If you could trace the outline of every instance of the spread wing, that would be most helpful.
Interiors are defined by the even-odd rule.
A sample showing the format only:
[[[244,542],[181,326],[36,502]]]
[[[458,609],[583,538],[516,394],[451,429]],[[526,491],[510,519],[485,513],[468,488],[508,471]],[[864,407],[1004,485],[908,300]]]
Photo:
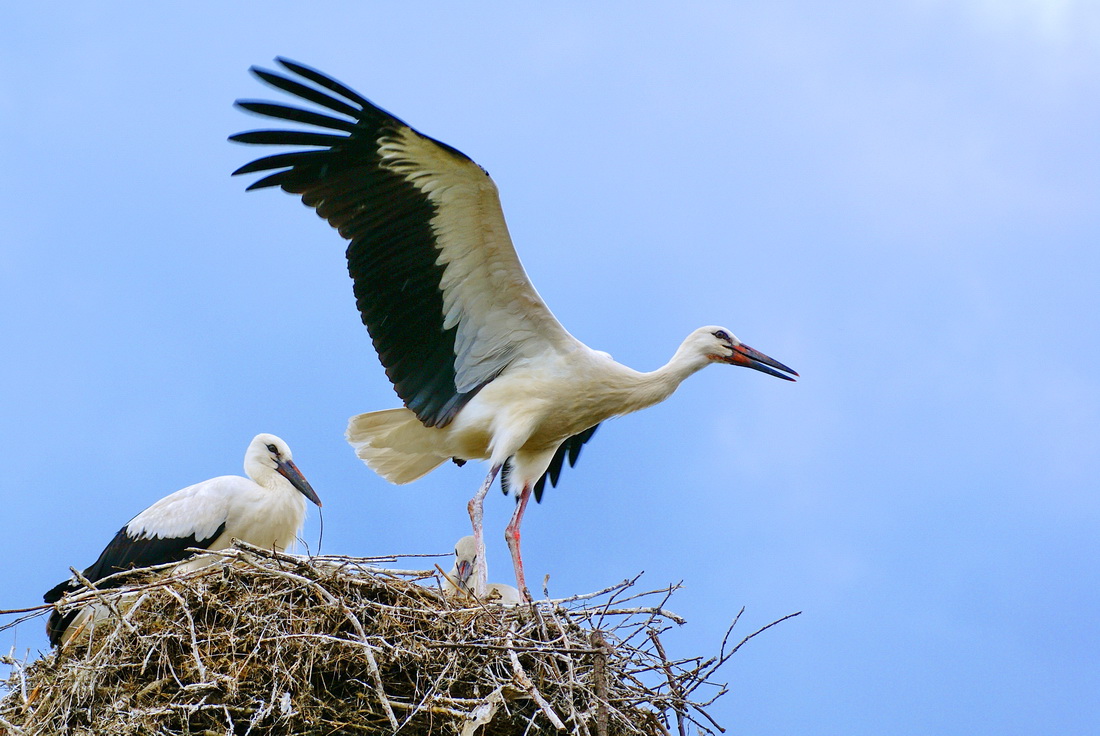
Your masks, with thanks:
[[[264,82],[303,101],[319,106],[321,111],[261,101],[237,101],[240,107],[256,114],[323,130],[278,129],[244,132],[230,138],[246,144],[307,147],[260,158],[238,169],[234,174],[270,172],[247,188],[279,187],[298,196],[350,241],[346,255],[360,313],[388,376],[405,405],[427,426],[445,426],[474,394],[518,358],[532,358],[549,350],[569,350],[579,343],[559,324],[529,281],[511,243],[494,182],[482,168],[458,150],[422,134],[337,81],[309,67],[283,59],[276,60],[290,75],[253,68],[252,72]]]

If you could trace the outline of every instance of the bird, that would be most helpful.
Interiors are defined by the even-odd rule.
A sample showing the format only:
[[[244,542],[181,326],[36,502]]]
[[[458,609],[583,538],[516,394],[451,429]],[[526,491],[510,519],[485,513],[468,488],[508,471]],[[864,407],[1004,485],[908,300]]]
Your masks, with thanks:
[[[345,434],[361,460],[385,479],[398,485],[414,481],[447,461],[488,460],[489,473],[467,506],[480,559],[486,557],[482,525],[484,497],[499,473],[505,493],[516,497],[515,509],[505,532],[519,589],[529,601],[523,570],[519,528],[531,494],[540,502],[547,478],[555,485],[567,457],[571,466],[602,421],[662,402],[690,375],[713,363],[743,366],[793,382],[797,372],[741,342],[728,328],[707,325],[691,332],[664,366],[650,372],[638,372],[581,343],[555,318],[526,275],[509,235],[496,186],[486,170],[452,146],[422,134],[340,82],[311,67],[280,57],[275,61],[283,70],[249,69],[261,81],[317,109],[260,100],[237,99],[239,109],[279,121],[283,128],[246,131],[230,136],[231,142],[299,148],[261,157],[238,168],[233,175],[263,173],[247,190],[277,187],[296,195],[349,241],[346,256],[357,306],[385,371],[405,407],[354,415]],[[486,583],[483,567],[474,588],[482,596]]]
[[[286,442],[274,435],[262,433],[252,439],[245,452],[244,469],[248,478],[231,475],[216,477],[184,488],[164,497],[134,517],[119,530],[94,563],[83,571],[83,577],[93,584],[122,571],[174,562],[184,562],[176,571],[200,567],[213,561],[210,555],[191,560],[195,554],[189,548],[212,550],[224,549],[237,539],[270,549],[286,550],[293,545],[306,516],[306,499],[321,507],[320,499],[293,461],[291,451]],[[55,609],[47,621],[47,633],[51,644],[57,646],[67,639],[82,609],[63,613]],[[43,596],[45,603],[54,603],[83,586],[71,577],[53,587]],[[108,580],[104,587],[118,587],[122,582]]]
[[[443,590],[450,595],[466,594],[473,595],[473,591],[470,585],[471,579],[476,580],[481,570],[486,568],[481,559],[477,556],[476,541],[473,535],[467,535],[457,541],[455,547],[455,563],[449,573],[444,577]],[[514,586],[500,583],[488,583],[483,597],[486,601],[495,602],[505,606],[518,605],[523,601],[519,592]]]

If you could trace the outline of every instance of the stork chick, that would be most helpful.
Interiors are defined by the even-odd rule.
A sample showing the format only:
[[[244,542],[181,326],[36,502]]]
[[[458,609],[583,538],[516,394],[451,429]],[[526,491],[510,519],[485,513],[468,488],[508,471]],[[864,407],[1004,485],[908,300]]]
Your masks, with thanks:
[[[475,537],[468,534],[457,541],[455,547],[455,564],[444,578],[443,585],[444,592],[450,595],[464,594],[474,596],[474,592],[470,583],[477,578],[477,574],[486,567],[477,554]],[[505,606],[519,605],[522,601],[519,591],[511,585],[496,583],[488,583],[483,599],[488,602],[495,602]]]

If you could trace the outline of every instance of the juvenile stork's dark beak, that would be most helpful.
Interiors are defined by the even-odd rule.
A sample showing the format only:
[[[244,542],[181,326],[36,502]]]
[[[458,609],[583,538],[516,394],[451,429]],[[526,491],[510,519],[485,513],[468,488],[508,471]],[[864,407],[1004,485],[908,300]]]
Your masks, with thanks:
[[[280,459],[276,461],[277,465],[277,471],[285,478],[300,492],[317,506],[321,507],[322,503],[316,493],[294,463],[290,460],[284,460]]]
[[[468,583],[472,573],[472,563],[468,560],[461,560],[456,563],[456,572],[458,587],[464,591],[471,592]]]
[[[748,367],[785,380],[794,381],[799,374],[792,369],[762,353],[743,344],[739,344],[733,347],[733,353],[723,360],[733,365]]]

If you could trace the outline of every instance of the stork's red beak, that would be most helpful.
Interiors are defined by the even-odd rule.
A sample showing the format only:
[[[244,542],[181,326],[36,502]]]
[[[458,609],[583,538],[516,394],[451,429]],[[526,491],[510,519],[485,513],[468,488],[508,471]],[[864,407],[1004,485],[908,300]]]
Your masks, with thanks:
[[[733,365],[748,367],[785,380],[794,381],[799,374],[792,369],[762,353],[743,344],[738,344],[733,349],[732,355],[722,360]]]

